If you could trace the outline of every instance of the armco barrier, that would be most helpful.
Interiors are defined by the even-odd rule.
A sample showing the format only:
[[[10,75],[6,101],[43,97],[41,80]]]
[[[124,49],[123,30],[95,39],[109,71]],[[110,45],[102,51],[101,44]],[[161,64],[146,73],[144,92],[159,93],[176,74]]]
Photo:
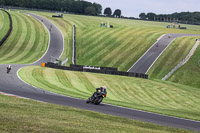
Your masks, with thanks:
[[[45,67],[47,67],[59,69],[65,70],[76,71],[88,72],[97,73],[107,74],[114,75],[119,75],[124,76],[135,77],[139,78],[148,79],[148,75],[144,74],[138,73],[127,72],[117,71],[117,68],[103,67],[91,66],[75,65],[71,64],[70,67],[62,66],[57,65],[59,64],[55,64],[53,63],[49,62],[45,64]]]
[[[9,17],[10,24],[9,29],[7,33],[0,42],[0,46],[4,45],[3,44],[9,36],[11,34],[12,30],[12,19],[9,13],[5,10],[0,9],[1,10],[7,13]]]

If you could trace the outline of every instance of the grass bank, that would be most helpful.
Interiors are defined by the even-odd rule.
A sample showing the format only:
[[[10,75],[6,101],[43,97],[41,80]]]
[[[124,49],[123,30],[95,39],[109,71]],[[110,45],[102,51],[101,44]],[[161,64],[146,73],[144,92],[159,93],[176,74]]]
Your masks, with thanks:
[[[7,33],[8,32],[10,23],[8,14],[5,12],[1,10],[0,11],[0,40],[4,39],[3,38]]]
[[[9,37],[5,42],[3,46],[0,49],[0,63],[3,64],[26,64],[31,63],[39,59],[46,51],[48,46],[49,38],[48,32],[40,22],[32,17],[29,16],[22,13],[11,11],[10,12],[13,22],[13,30]]]
[[[136,121],[125,118],[116,117],[99,113],[72,108],[52,104],[36,102],[36,101],[21,99],[17,99],[17,98],[0,95],[0,133],[9,133],[13,132],[17,133],[40,132],[44,133],[46,132],[50,133],[69,132],[81,132],[79,133],[90,132],[92,133],[97,132],[104,132],[109,133],[124,132],[147,133],[145,132],[159,133],[163,133],[180,132],[184,133],[191,132],[186,130],[160,126],[143,122]]]
[[[180,84],[187,85],[193,87],[200,88],[200,59],[199,52],[200,54],[200,47],[199,45],[194,54],[187,63],[175,72],[168,80],[169,81],[174,82]]]
[[[71,43],[72,41],[72,26],[75,24],[77,28],[77,64],[82,65],[92,65],[113,67],[117,67],[119,70],[126,71],[140,58],[143,54],[162,34],[169,33],[190,33],[197,34],[200,29],[200,26],[185,25],[181,25],[187,27],[187,30],[171,29],[167,29],[166,26],[171,23],[152,22],[136,20],[118,19],[114,18],[77,15],[64,14],[64,18],[52,18],[53,13],[33,12],[43,16],[47,18],[56,23],[57,26],[60,27],[63,33],[68,40],[65,43],[65,54],[62,56],[67,56],[71,60],[71,54],[68,50],[72,51]],[[113,28],[99,27],[101,22],[109,23],[115,27]]]
[[[175,67],[187,56],[189,52],[196,42],[196,39],[199,37],[182,37],[178,38],[174,41],[170,45],[163,53],[155,63],[152,67],[148,73],[149,77],[152,78],[161,79],[166,75]]]
[[[128,107],[132,108],[165,114],[179,117],[192,119],[196,120],[200,120],[200,90],[198,89],[185,86],[168,82],[154,81],[135,78],[120,76],[107,75],[91,73],[80,72],[66,71],[54,69],[46,68],[36,67],[25,67],[19,71],[19,76],[25,81],[39,88],[53,92],[65,95],[86,99],[95,91],[95,88],[105,85],[108,87],[108,97],[103,101],[107,103]]]

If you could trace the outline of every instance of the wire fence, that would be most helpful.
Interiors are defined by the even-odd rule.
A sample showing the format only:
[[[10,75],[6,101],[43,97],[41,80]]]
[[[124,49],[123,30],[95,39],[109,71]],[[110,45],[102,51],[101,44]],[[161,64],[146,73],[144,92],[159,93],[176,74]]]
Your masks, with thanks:
[[[200,42],[200,39],[197,39],[197,40],[193,47],[190,51],[189,53],[184,60],[183,60],[173,69],[163,78],[161,79],[164,80],[165,80],[169,78],[175,71],[186,63],[194,53]],[[199,59],[199,63],[200,65],[200,61]]]

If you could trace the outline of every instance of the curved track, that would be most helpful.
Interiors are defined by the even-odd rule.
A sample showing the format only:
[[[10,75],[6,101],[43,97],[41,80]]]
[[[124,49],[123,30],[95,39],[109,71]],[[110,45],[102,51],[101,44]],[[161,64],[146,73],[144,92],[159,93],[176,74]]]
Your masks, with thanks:
[[[90,104],[86,104],[84,100],[69,97],[56,94],[36,88],[25,83],[19,79],[17,75],[17,71],[21,68],[25,66],[30,66],[28,65],[18,65],[20,64],[13,65],[13,69],[12,69],[11,73],[7,74],[6,71],[6,64],[1,64],[0,67],[0,92],[2,92],[12,94],[19,96],[28,98],[45,102],[51,103],[78,108],[100,112],[107,114],[119,116],[137,120],[154,123],[166,126],[170,126],[174,127],[187,129],[191,130],[200,131],[200,123],[199,121],[195,121],[167,116],[153,113],[130,109],[111,105],[106,104],[102,104],[98,106],[97,106]],[[43,24],[45,25],[48,30],[51,24],[52,25],[52,29],[50,33],[50,41],[48,50],[44,56],[39,60],[31,65],[40,65],[41,62],[45,62],[50,61],[50,56],[58,57],[62,54],[63,48],[63,39],[62,34],[59,29],[58,29],[49,21],[48,20],[38,16],[31,14],[29,14],[36,18],[40,20],[43,20]]]

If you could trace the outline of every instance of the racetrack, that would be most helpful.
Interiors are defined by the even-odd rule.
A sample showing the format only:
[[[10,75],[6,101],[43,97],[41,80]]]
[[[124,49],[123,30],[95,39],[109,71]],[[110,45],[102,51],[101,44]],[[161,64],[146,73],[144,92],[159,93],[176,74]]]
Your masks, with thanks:
[[[139,60],[138,58],[138,61],[127,71],[130,72],[141,73],[146,74],[148,71],[159,57],[164,51],[173,41],[175,39],[178,37],[187,36],[199,36],[199,34],[181,34],[175,33],[177,34],[167,34],[163,36],[158,40],[157,41],[154,45],[147,50]],[[170,39],[169,37],[170,35]]]
[[[200,131],[200,122],[173,117],[157,114],[141,111],[114,106],[113,105],[103,104],[97,106],[90,104],[86,104],[84,100],[77,99],[68,97],[67,96],[63,96],[42,90],[29,85],[20,80],[17,75],[17,71],[21,68],[25,66],[30,66],[28,65],[13,65],[12,64],[13,68],[9,74],[6,73],[6,64],[1,64],[0,67],[0,77],[1,75],[0,82],[0,92],[2,92],[16,95],[36,100],[68,106],[89,110],[95,111],[118,116],[125,117],[138,120],[155,123],[157,124],[192,130]],[[52,29],[50,32],[50,41],[48,50],[44,56],[39,60],[31,65],[39,65],[43,62],[47,62],[50,61],[50,56],[53,56],[59,58],[62,53],[63,49],[63,39],[62,34],[58,28],[56,27],[49,21],[48,20],[38,16],[31,14],[29,14],[40,20],[43,20],[43,24],[49,29],[51,24],[52,25]],[[169,43],[164,45],[167,45],[172,41],[169,41]]]

